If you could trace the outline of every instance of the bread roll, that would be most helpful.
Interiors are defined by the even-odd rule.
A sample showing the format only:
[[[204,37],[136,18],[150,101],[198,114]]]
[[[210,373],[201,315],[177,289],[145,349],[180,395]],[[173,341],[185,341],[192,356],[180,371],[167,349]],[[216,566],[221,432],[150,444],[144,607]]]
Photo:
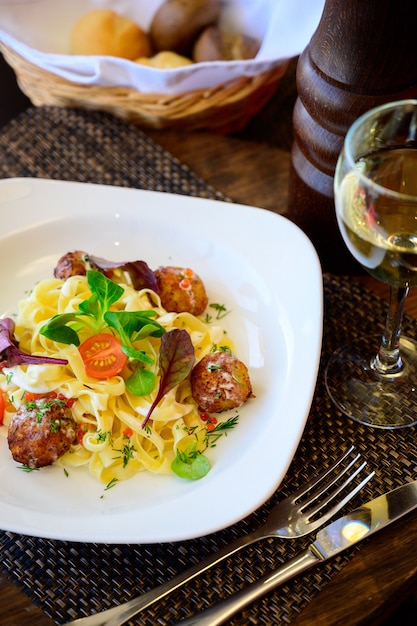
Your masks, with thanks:
[[[82,16],[73,27],[71,35],[71,49],[73,54],[86,55],[105,55],[125,58],[132,60],[137,58],[150,56],[152,52],[149,37],[134,21],[109,9],[95,9]]]
[[[193,48],[192,57],[195,62],[227,60],[247,60],[255,57],[259,49],[260,45],[259,41],[249,36],[237,33],[230,33],[222,32],[217,26],[208,26],[201,34],[196,41]]]
[[[136,63],[158,68],[161,69],[171,69],[193,64],[192,60],[174,52],[168,51],[163,51],[158,53],[152,57],[141,57],[136,59]]]
[[[184,56],[190,56],[195,39],[205,27],[218,21],[221,9],[221,0],[165,0],[154,15],[150,29],[150,36],[153,47],[157,52],[167,50],[172,51]]]

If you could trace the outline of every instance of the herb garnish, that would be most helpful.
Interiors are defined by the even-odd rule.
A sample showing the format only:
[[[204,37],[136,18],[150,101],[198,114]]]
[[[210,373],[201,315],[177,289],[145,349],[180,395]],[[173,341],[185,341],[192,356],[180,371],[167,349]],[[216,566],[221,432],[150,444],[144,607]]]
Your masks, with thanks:
[[[229,312],[224,304],[213,303],[208,305],[210,306],[208,307],[212,308],[217,311],[216,318],[218,320],[219,320],[226,316]]]
[[[123,351],[131,361],[138,361],[136,368],[126,382],[127,389],[134,395],[147,395],[152,391],[155,385],[155,377],[152,371],[144,369],[143,365],[151,365],[155,361],[142,350],[137,350],[132,343],[148,336],[160,337],[166,332],[163,326],[153,319],[157,314],[154,310],[136,311],[113,311],[109,308],[122,297],[124,291],[123,287],[108,278],[100,272],[93,270],[87,270],[87,280],[91,293],[89,298],[79,303],[77,311],[55,315],[39,330],[41,334],[56,342],[67,344],[81,345],[78,333],[83,327],[87,327],[95,334],[111,328],[119,335]]]
[[[123,444],[121,449],[114,449],[114,451],[119,452],[120,452],[123,459],[123,467],[124,469],[127,465],[130,459],[132,459],[134,455],[133,453],[137,450],[136,449],[129,441],[128,443]],[[116,457],[114,458],[120,458],[120,456]]]
[[[78,304],[78,311],[55,315],[40,330],[40,334],[60,343],[80,345],[80,340],[78,336],[78,331],[85,327],[89,328],[93,333],[98,333],[110,327],[114,328],[120,336],[124,351],[127,355],[139,359],[143,356],[142,351],[135,350],[132,345],[132,341],[151,335],[155,337],[160,336],[166,331],[160,324],[151,318],[156,317],[156,312],[152,310],[130,312],[126,311],[110,311],[110,307],[121,298],[124,292],[123,287],[108,278],[100,272],[93,270],[87,270],[87,280],[92,296]]]
[[[67,406],[66,402],[59,398],[43,398],[36,400],[27,400],[23,402],[27,410],[35,413],[35,420],[36,424],[40,424],[45,414],[50,410],[53,405],[55,405],[59,407],[63,407]],[[61,419],[51,419],[50,424],[50,430],[54,433],[58,432],[61,426]]]
[[[196,480],[205,476],[210,469],[210,462],[203,452],[197,449],[197,442],[192,442],[182,451],[177,450],[177,454],[171,465],[172,471],[180,477],[185,479]],[[227,436],[227,431],[235,427],[238,424],[239,414],[222,422],[217,423],[215,427],[210,430],[206,429],[205,442],[205,449],[215,447],[218,440],[223,434]]]
[[[23,464],[19,466],[18,467],[18,468],[27,473],[34,471],[39,471],[40,468],[36,467],[31,467],[27,465]]]
[[[205,441],[207,448],[215,447],[217,441],[223,434],[227,437],[227,431],[237,426],[239,418],[239,414],[222,422],[217,423],[214,429],[207,431]]]

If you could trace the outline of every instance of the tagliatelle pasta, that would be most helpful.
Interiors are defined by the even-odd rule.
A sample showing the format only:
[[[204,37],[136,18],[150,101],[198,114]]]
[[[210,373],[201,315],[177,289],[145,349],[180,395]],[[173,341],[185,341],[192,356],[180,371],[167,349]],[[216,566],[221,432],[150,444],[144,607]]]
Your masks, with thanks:
[[[192,395],[189,379],[185,379],[163,396],[144,427],[143,422],[156,396],[158,381],[152,393],[146,396],[133,395],[126,389],[124,372],[105,380],[94,379],[86,374],[84,362],[77,347],[53,341],[40,333],[40,328],[55,315],[74,312],[80,303],[92,296],[86,276],[72,276],[65,280],[53,278],[43,280],[37,284],[29,295],[20,302],[14,333],[21,350],[29,354],[47,356],[68,360],[68,365],[42,364],[27,364],[4,368],[0,374],[0,389],[7,394],[8,402],[6,406],[4,422],[6,427],[23,401],[26,393],[45,394],[55,392],[73,400],[72,413],[81,433],[78,441],[56,462],[66,467],[85,466],[96,479],[107,484],[112,481],[126,479],[143,470],[164,474],[172,473],[171,464],[179,451],[184,451],[190,443],[197,443],[197,450],[203,451],[207,446],[207,429]],[[211,351],[214,345],[232,346],[222,327],[209,323],[188,313],[170,313],[163,308],[158,295],[149,289],[135,290],[130,284],[122,284],[124,291],[122,296],[111,308],[116,311],[155,311],[157,321],[167,331],[177,328],[185,330],[189,333],[197,361]],[[153,358],[154,364],[146,367],[152,369],[158,380],[158,357],[161,338],[148,336],[135,343],[135,347]],[[81,342],[93,333],[83,326],[78,333]]]

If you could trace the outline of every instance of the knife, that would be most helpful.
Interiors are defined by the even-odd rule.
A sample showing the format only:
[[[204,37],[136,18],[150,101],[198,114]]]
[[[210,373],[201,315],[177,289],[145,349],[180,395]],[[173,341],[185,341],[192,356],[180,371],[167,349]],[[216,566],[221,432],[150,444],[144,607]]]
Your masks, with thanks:
[[[251,603],[288,580],[318,564],[326,561],[392,523],[417,508],[417,480],[401,486],[364,504],[360,507],[326,526],[317,533],[316,538],[299,556],[293,558],[280,568],[227,599],[197,615],[181,621],[179,626],[217,626],[222,624]]]

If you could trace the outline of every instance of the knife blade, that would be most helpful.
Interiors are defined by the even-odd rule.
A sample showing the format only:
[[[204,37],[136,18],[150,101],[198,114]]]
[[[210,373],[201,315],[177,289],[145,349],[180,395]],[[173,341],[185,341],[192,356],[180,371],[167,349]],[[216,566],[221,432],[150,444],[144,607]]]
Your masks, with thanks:
[[[318,564],[328,560],[380,530],[417,508],[417,480],[400,486],[395,489],[373,499],[347,514],[337,519],[323,528],[316,534],[316,538],[305,550],[269,575],[267,575],[236,594],[201,613],[181,621],[179,626],[218,626],[224,623],[235,614],[265,594],[297,575]]]

